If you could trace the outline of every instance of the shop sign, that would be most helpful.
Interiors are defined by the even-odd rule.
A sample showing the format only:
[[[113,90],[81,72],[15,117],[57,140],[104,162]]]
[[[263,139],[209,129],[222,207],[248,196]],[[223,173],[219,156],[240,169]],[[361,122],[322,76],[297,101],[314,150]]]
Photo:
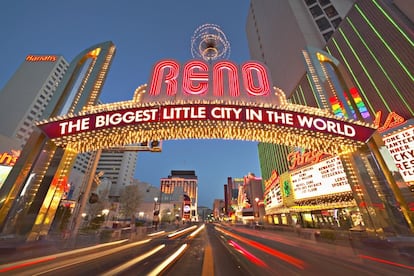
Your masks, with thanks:
[[[29,62],[55,62],[57,59],[57,57],[53,55],[28,55],[25,60]]]
[[[341,161],[339,157],[335,156],[324,160],[314,165],[308,166],[291,173],[292,185],[295,199],[305,199],[340,193],[352,191],[349,184]]]
[[[414,181],[414,127],[412,126],[397,132],[393,132],[393,134],[383,137],[384,142],[392,157],[402,177],[405,182],[410,182]]]
[[[14,166],[17,160],[20,155],[21,150],[11,150],[11,154],[10,152],[6,152],[0,153],[0,165],[9,166]]]
[[[305,166],[303,165],[315,164],[319,162],[324,158],[328,156],[329,154],[327,153],[315,150],[310,150],[302,153],[298,151],[292,152],[287,155],[288,167],[291,171],[292,170],[298,167]]]

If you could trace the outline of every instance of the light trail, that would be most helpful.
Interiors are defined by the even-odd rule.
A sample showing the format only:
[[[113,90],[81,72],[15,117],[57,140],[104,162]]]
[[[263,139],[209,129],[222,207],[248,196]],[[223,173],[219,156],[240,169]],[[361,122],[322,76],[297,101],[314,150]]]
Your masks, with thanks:
[[[151,237],[152,236],[160,235],[165,233],[165,231],[161,231],[153,233],[146,235],[149,236]]]
[[[123,243],[129,240],[126,239],[117,241],[114,242],[106,243],[88,247],[78,249],[64,252],[45,256],[41,257],[33,258],[32,259],[19,261],[3,265],[0,265],[0,273],[25,267],[43,262],[45,262],[57,259],[57,258],[64,257],[69,255],[76,254],[96,249],[110,246],[122,243]]]
[[[196,230],[189,235],[190,237],[191,238],[192,238],[198,234],[199,232],[205,228],[205,224],[204,224],[201,226]]]
[[[303,270],[305,268],[305,264],[304,261],[284,253],[262,244],[243,237],[232,233],[223,229],[219,228],[216,225],[215,229],[220,232],[224,233],[226,235],[234,238],[253,247],[284,261],[298,268]]]
[[[164,270],[180,256],[188,246],[187,244],[183,244],[176,252],[169,257],[163,262],[154,269],[147,275],[151,276],[155,276],[158,275]]]
[[[147,240],[140,241],[128,244],[101,252],[94,253],[86,256],[82,256],[71,260],[67,260],[66,259],[67,263],[62,263],[61,265],[57,264],[56,266],[49,269],[50,270],[45,270],[37,274],[33,274],[30,276],[40,275],[60,269],[83,263],[95,259],[99,258],[119,252],[148,242],[152,240],[151,239],[147,239]]]
[[[166,246],[164,245],[166,244],[162,244],[146,253],[139,256],[115,268],[101,275],[104,276],[110,276],[115,275],[124,271],[128,269],[134,265],[151,256],[159,251]]]
[[[240,253],[253,263],[256,265],[269,269],[269,266],[264,262],[253,254],[244,248],[234,241],[233,240],[229,240],[228,243]]]
[[[168,235],[169,239],[170,238],[181,235],[194,229],[198,227],[195,225],[191,226],[191,227],[178,231]]]
[[[413,270],[414,270],[414,267],[390,261],[387,260],[374,257],[360,254],[361,255],[357,255],[361,258],[366,259],[377,262],[391,265],[408,269]]]

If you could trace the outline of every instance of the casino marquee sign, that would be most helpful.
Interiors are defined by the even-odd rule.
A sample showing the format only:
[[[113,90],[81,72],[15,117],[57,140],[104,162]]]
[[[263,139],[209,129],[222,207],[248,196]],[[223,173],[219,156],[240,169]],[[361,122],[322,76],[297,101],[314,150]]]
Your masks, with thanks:
[[[249,61],[239,66],[229,61],[220,61],[210,65],[200,60],[192,60],[183,65],[173,60],[162,60],[155,65],[148,85],[143,85],[135,91],[134,100],[88,107],[78,114],[70,114],[40,122],[36,125],[59,146],[67,147],[82,152],[156,140],[191,139],[235,139],[282,144],[320,150],[333,153],[355,150],[369,139],[375,131],[374,126],[362,122],[350,121],[335,116],[325,110],[287,103],[282,91],[271,86],[267,68],[259,62]]]

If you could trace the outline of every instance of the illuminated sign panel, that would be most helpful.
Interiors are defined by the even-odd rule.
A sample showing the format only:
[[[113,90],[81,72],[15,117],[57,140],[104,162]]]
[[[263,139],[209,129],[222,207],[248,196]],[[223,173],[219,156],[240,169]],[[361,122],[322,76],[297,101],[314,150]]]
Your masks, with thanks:
[[[397,132],[390,135],[388,135],[383,138],[385,145],[389,151],[395,162],[397,167],[405,182],[409,182],[414,181],[414,126]]]
[[[142,100],[145,101],[164,100],[175,101],[180,100],[187,101],[197,99],[205,99],[209,100],[218,99],[246,100],[255,102],[260,101],[264,103],[277,100],[279,99],[270,93],[272,88],[268,71],[264,64],[254,61],[249,61],[239,66],[230,61],[224,60],[209,64],[201,60],[192,60],[183,65],[173,60],[162,60],[154,66],[150,82],[149,97]],[[268,97],[273,96],[272,99]]]
[[[57,59],[57,57],[53,55],[28,55],[25,60],[29,62],[55,62]]]
[[[0,165],[0,190],[1,188],[4,183],[4,182],[9,174],[13,167],[9,166],[6,166]]]
[[[7,152],[0,153],[0,165],[10,166],[14,166],[17,160],[20,155],[21,150],[11,150],[11,153]]]
[[[319,151],[315,150],[305,151],[304,153],[295,151],[288,154],[287,159],[289,165],[288,166],[289,169],[292,170],[298,167],[310,164],[314,164],[319,162],[321,160],[329,155],[329,154]]]
[[[339,193],[348,192],[352,190],[347,180],[347,177],[341,161],[339,157],[335,156],[324,160],[314,165],[303,168],[291,173],[291,176],[295,199],[304,199]]]
[[[250,122],[296,128],[316,132],[320,132],[340,136],[357,141],[365,142],[372,134],[375,130],[371,128],[338,119],[321,117],[317,115],[312,115],[293,111],[254,107],[209,104],[199,105],[168,105],[156,107],[144,107],[102,112],[80,116],[72,118],[55,121],[38,125],[50,139],[66,136],[74,135],[79,133],[97,130],[159,122],[190,121],[204,120],[217,121]]]
[[[280,187],[279,175],[275,169],[272,173],[271,177],[267,180],[265,182],[265,190],[264,194],[265,202],[265,209],[268,210],[274,207],[278,207],[282,205],[283,204],[281,188]]]

